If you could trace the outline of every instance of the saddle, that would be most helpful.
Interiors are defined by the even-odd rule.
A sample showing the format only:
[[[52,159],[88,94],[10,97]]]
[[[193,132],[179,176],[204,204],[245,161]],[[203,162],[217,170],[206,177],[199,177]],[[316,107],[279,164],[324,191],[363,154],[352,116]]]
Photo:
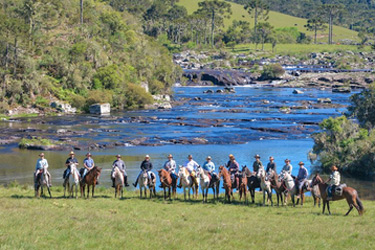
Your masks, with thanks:
[[[332,194],[332,196],[334,195],[338,196],[342,196],[343,191],[343,187],[344,188],[348,186],[344,183],[343,184],[339,184],[341,185],[335,187],[334,190],[331,190]],[[329,189],[333,187],[328,187],[326,191],[328,196],[329,193]]]

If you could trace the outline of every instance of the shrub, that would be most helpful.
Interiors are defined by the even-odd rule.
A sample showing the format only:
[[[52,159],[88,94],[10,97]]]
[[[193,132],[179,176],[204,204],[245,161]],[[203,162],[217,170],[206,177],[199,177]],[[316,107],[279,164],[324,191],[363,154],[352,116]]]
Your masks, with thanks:
[[[35,101],[35,105],[44,107],[48,107],[49,105],[49,101],[41,96],[38,96]]]
[[[127,86],[125,93],[126,101],[126,107],[130,109],[142,108],[143,107],[147,104],[152,104],[153,100],[152,96],[144,90],[141,86],[130,83]]]
[[[100,89],[102,85],[105,89],[114,89],[118,86],[121,81],[121,77],[118,71],[118,66],[113,64],[105,67],[100,68],[94,76],[93,79],[93,88],[96,89]]]
[[[113,100],[112,97],[112,92],[108,90],[94,90],[89,92],[86,101],[86,105],[87,107],[93,104],[98,103],[111,103],[111,105]]]
[[[261,80],[272,80],[277,79],[285,73],[285,71],[280,64],[272,64],[268,65],[265,65],[262,72],[260,79]]]

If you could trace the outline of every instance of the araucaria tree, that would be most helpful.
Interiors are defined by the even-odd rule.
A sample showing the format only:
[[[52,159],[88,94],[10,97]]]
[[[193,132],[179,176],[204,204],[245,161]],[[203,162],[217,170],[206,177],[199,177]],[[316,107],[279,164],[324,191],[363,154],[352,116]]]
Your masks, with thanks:
[[[329,4],[323,4],[321,8],[321,10],[322,14],[328,16],[329,30],[329,32],[328,43],[331,44],[333,43],[333,24],[334,18],[338,16],[339,13],[343,11],[344,7],[340,4],[337,4],[331,3]]]
[[[225,18],[229,18],[230,14],[232,13],[231,9],[231,5],[228,3],[223,1],[213,0],[207,0],[199,3],[199,11],[206,13],[210,18],[211,20],[211,44],[212,48],[214,46],[214,42],[215,30],[217,25],[223,25],[223,19]]]
[[[314,42],[316,45],[317,41],[317,32],[319,31],[323,31],[327,28],[325,24],[325,23],[321,17],[314,17],[309,19],[308,19],[307,23],[304,27],[309,31],[315,32],[314,33]]]
[[[254,32],[256,32],[257,28],[258,21],[259,19],[265,21],[267,21],[268,20],[269,8],[268,4],[264,1],[266,0],[246,0],[245,3],[244,7],[248,12],[254,19]]]

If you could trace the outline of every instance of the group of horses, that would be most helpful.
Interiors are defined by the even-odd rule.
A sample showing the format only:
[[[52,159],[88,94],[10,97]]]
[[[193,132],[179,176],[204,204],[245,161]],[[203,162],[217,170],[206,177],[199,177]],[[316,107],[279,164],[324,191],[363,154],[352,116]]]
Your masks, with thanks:
[[[312,180],[307,180],[299,191],[293,177],[285,171],[279,177],[274,170],[267,174],[263,169],[258,173],[251,172],[247,166],[243,166],[241,171],[234,178],[224,166],[219,166],[219,174],[208,175],[201,167],[197,168],[195,177],[192,176],[186,167],[180,166],[177,174],[173,179],[170,173],[163,169],[158,170],[158,174],[164,194],[164,199],[176,198],[177,183],[179,178],[184,194],[184,200],[189,199],[192,190],[193,198],[198,199],[198,190],[201,186],[202,198],[203,202],[207,202],[208,196],[208,190],[211,188],[213,192],[213,200],[219,199],[220,180],[223,179],[223,186],[225,190],[225,201],[230,202],[234,198],[233,193],[234,189],[238,190],[240,202],[244,197],[244,202],[248,205],[248,191],[254,204],[255,200],[255,189],[260,188],[263,194],[263,207],[267,203],[273,206],[272,193],[273,189],[277,197],[277,206],[279,206],[280,200],[283,205],[287,205],[287,200],[290,195],[294,207],[300,201],[302,206],[305,198],[304,192],[310,191],[314,201],[314,206],[319,205],[322,198],[323,204],[323,215],[326,207],[330,215],[330,203],[326,191],[328,186],[317,173]],[[76,164],[70,163],[70,173],[67,179],[64,191],[64,198],[67,190],[70,197],[77,197],[77,190],[79,184],[81,189],[81,196],[85,198],[85,188],[87,185],[87,197],[88,199],[91,185],[92,189],[92,198],[94,195],[95,186],[101,174],[101,168],[95,167],[84,176],[84,181],[80,181]],[[331,201],[346,199],[349,206],[348,215],[355,207],[361,216],[364,212],[364,208],[356,190],[350,187],[342,187],[342,195],[334,194]],[[147,190],[149,190],[149,198],[156,197],[156,176],[151,172],[152,178],[149,178],[148,173],[145,171],[139,175],[139,182],[140,197],[147,197]],[[115,186],[115,197],[123,198],[124,178],[123,174],[116,166],[114,170]],[[36,196],[40,187],[43,195],[43,187],[47,188],[51,198],[51,193],[48,184],[48,175],[43,172],[37,177],[36,184]]]

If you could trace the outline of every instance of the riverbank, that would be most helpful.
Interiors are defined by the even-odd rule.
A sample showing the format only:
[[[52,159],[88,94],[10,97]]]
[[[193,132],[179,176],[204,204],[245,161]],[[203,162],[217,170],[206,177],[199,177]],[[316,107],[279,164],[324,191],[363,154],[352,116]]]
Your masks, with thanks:
[[[96,189],[96,198],[87,200],[83,199],[62,199],[63,193],[53,188],[53,199],[34,199],[32,189],[17,187],[13,188],[0,188],[0,217],[0,244],[3,249],[58,249],[79,248],[114,249],[118,248],[137,249],[210,249],[214,248],[223,249],[229,248],[242,249],[274,249],[320,249],[324,248],[341,249],[374,249],[374,228],[370,219],[375,215],[375,201],[363,201],[366,212],[361,218],[355,210],[347,217],[342,216],[348,209],[345,200],[331,203],[332,216],[322,215],[321,208],[313,207],[311,199],[308,197],[304,207],[263,207],[256,205],[245,206],[237,201],[233,204],[224,204],[220,202],[203,204],[199,201],[183,202],[180,194],[178,200],[165,201],[160,197],[151,200],[138,198],[138,194],[125,192],[124,200],[114,199],[112,190]]]

